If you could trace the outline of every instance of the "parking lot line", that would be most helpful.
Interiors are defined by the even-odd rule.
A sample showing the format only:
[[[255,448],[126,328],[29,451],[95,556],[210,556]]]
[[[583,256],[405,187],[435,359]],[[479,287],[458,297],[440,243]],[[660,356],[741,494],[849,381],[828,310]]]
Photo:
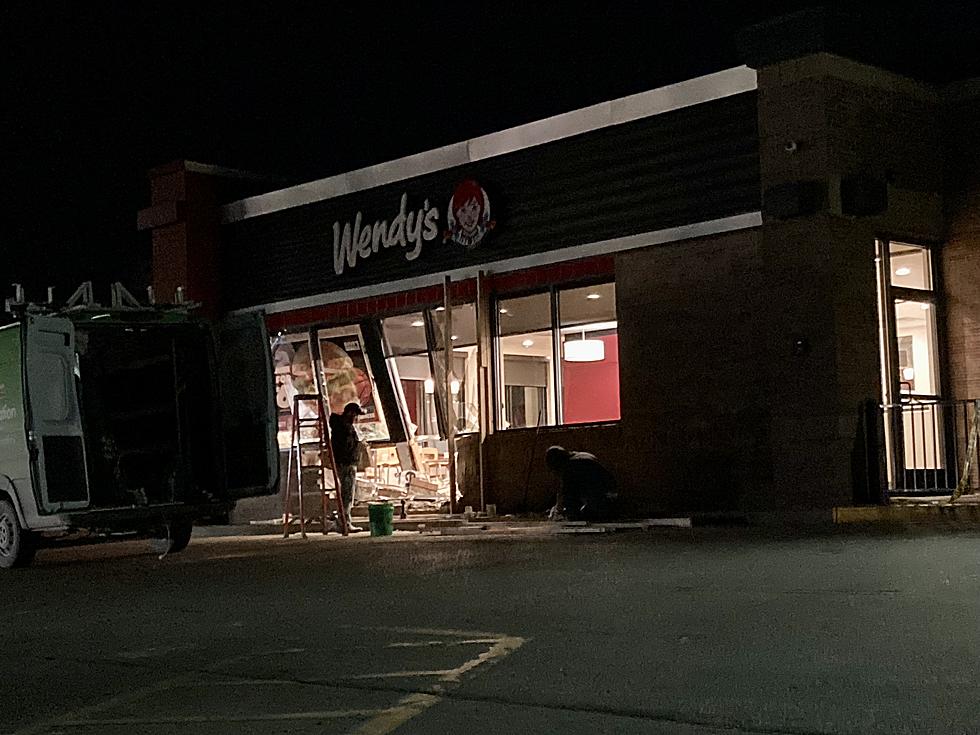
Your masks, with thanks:
[[[352,735],[386,735],[440,702],[447,687],[457,686],[465,675],[512,653],[526,642],[521,637],[489,633],[441,629],[371,628],[375,631],[427,637],[422,641],[402,640],[390,645],[406,648],[482,646],[487,648],[454,668],[411,671],[382,672],[341,677],[341,681],[372,679],[419,678],[432,677],[436,680],[418,688],[423,690],[404,694],[391,706],[361,708],[314,710],[277,713],[194,714],[169,716],[165,711],[140,716],[104,717],[108,710],[137,704],[142,700],[181,688],[295,686],[304,682],[288,679],[232,678],[220,674],[230,666],[265,656],[301,653],[307,649],[295,648],[260,651],[238,655],[215,662],[203,670],[190,671],[160,681],[152,685],[117,695],[18,730],[9,735],[40,735],[62,727],[130,727],[137,731],[140,726],[179,726],[257,722],[333,720],[369,718],[355,727]],[[148,649],[129,653],[127,658],[146,659],[169,649]],[[217,675],[215,682],[201,679],[202,674]]]

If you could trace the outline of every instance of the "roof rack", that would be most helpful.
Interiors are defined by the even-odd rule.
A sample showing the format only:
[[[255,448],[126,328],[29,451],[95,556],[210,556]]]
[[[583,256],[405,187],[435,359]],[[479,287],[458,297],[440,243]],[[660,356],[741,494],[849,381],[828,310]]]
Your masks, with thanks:
[[[147,303],[142,303],[120,282],[113,282],[110,287],[111,304],[107,307],[96,301],[92,281],[84,281],[74,292],[61,307],[55,304],[53,287],[47,288],[47,301],[43,303],[31,302],[27,301],[23,284],[13,283],[14,295],[5,299],[5,311],[13,315],[31,314],[66,315],[96,311],[109,315],[116,314],[146,312],[188,312],[199,307],[199,303],[186,300],[183,287],[178,287],[175,293],[174,302],[170,304],[157,304],[152,286],[147,288]]]

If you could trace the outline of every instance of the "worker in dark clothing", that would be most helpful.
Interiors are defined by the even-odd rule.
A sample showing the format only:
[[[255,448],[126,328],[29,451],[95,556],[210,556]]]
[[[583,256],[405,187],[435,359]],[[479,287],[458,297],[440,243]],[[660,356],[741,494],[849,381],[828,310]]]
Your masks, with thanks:
[[[353,526],[351,513],[353,504],[357,465],[360,442],[354,423],[357,416],[362,415],[363,411],[358,403],[352,402],[346,405],[342,414],[331,414],[329,420],[332,450],[340,485],[340,493],[349,532],[362,531],[361,527]]]
[[[547,451],[545,457],[547,466],[559,477],[560,484],[555,507],[551,514],[553,518],[562,516],[571,521],[598,521],[607,520],[612,517],[615,501],[617,497],[614,477],[598,460],[595,456],[589,453],[571,451],[559,446],[552,446]]]

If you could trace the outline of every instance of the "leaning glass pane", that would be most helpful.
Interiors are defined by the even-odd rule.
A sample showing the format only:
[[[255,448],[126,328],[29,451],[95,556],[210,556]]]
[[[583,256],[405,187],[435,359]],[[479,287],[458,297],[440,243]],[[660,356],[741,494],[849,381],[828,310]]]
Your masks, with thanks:
[[[451,326],[451,340],[454,347],[459,347],[476,344],[476,315],[475,304],[467,303],[453,306],[450,314]],[[432,310],[432,317],[434,329],[435,344],[437,349],[442,349],[446,319],[446,311],[442,309],[438,311]]]
[[[356,424],[361,439],[365,441],[384,441],[390,438],[381,403],[377,395],[370,363],[363,347],[363,337],[357,325],[334,329],[320,330],[318,334],[325,390],[329,409],[332,413],[341,414],[348,403],[357,403],[363,411]]]
[[[422,313],[416,312],[386,318],[382,320],[386,357],[401,355],[408,355],[423,354],[427,352],[425,324]]]
[[[290,447],[292,430],[293,397],[299,394],[313,394],[317,392],[307,331],[281,334],[273,340],[272,347],[278,415],[278,441],[281,449],[286,450]],[[313,415],[313,409],[308,403],[300,403],[299,408],[302,419]],[[305,427],[303,433],[303,441],[315,439],[313,427]]]

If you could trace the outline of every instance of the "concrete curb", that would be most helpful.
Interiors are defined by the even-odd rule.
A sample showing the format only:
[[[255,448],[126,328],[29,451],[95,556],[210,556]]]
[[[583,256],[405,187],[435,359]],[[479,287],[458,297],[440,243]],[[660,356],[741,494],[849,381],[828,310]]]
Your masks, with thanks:
[[[894,504],[886,506],[868,506],[838,507],[833,509],[833,522],[838,525],[853,524],[884,524],[928,525],[932,524],[974,526],[980,529],[980,506],[973,504],[930,504],[926,505],[902,504]]]

